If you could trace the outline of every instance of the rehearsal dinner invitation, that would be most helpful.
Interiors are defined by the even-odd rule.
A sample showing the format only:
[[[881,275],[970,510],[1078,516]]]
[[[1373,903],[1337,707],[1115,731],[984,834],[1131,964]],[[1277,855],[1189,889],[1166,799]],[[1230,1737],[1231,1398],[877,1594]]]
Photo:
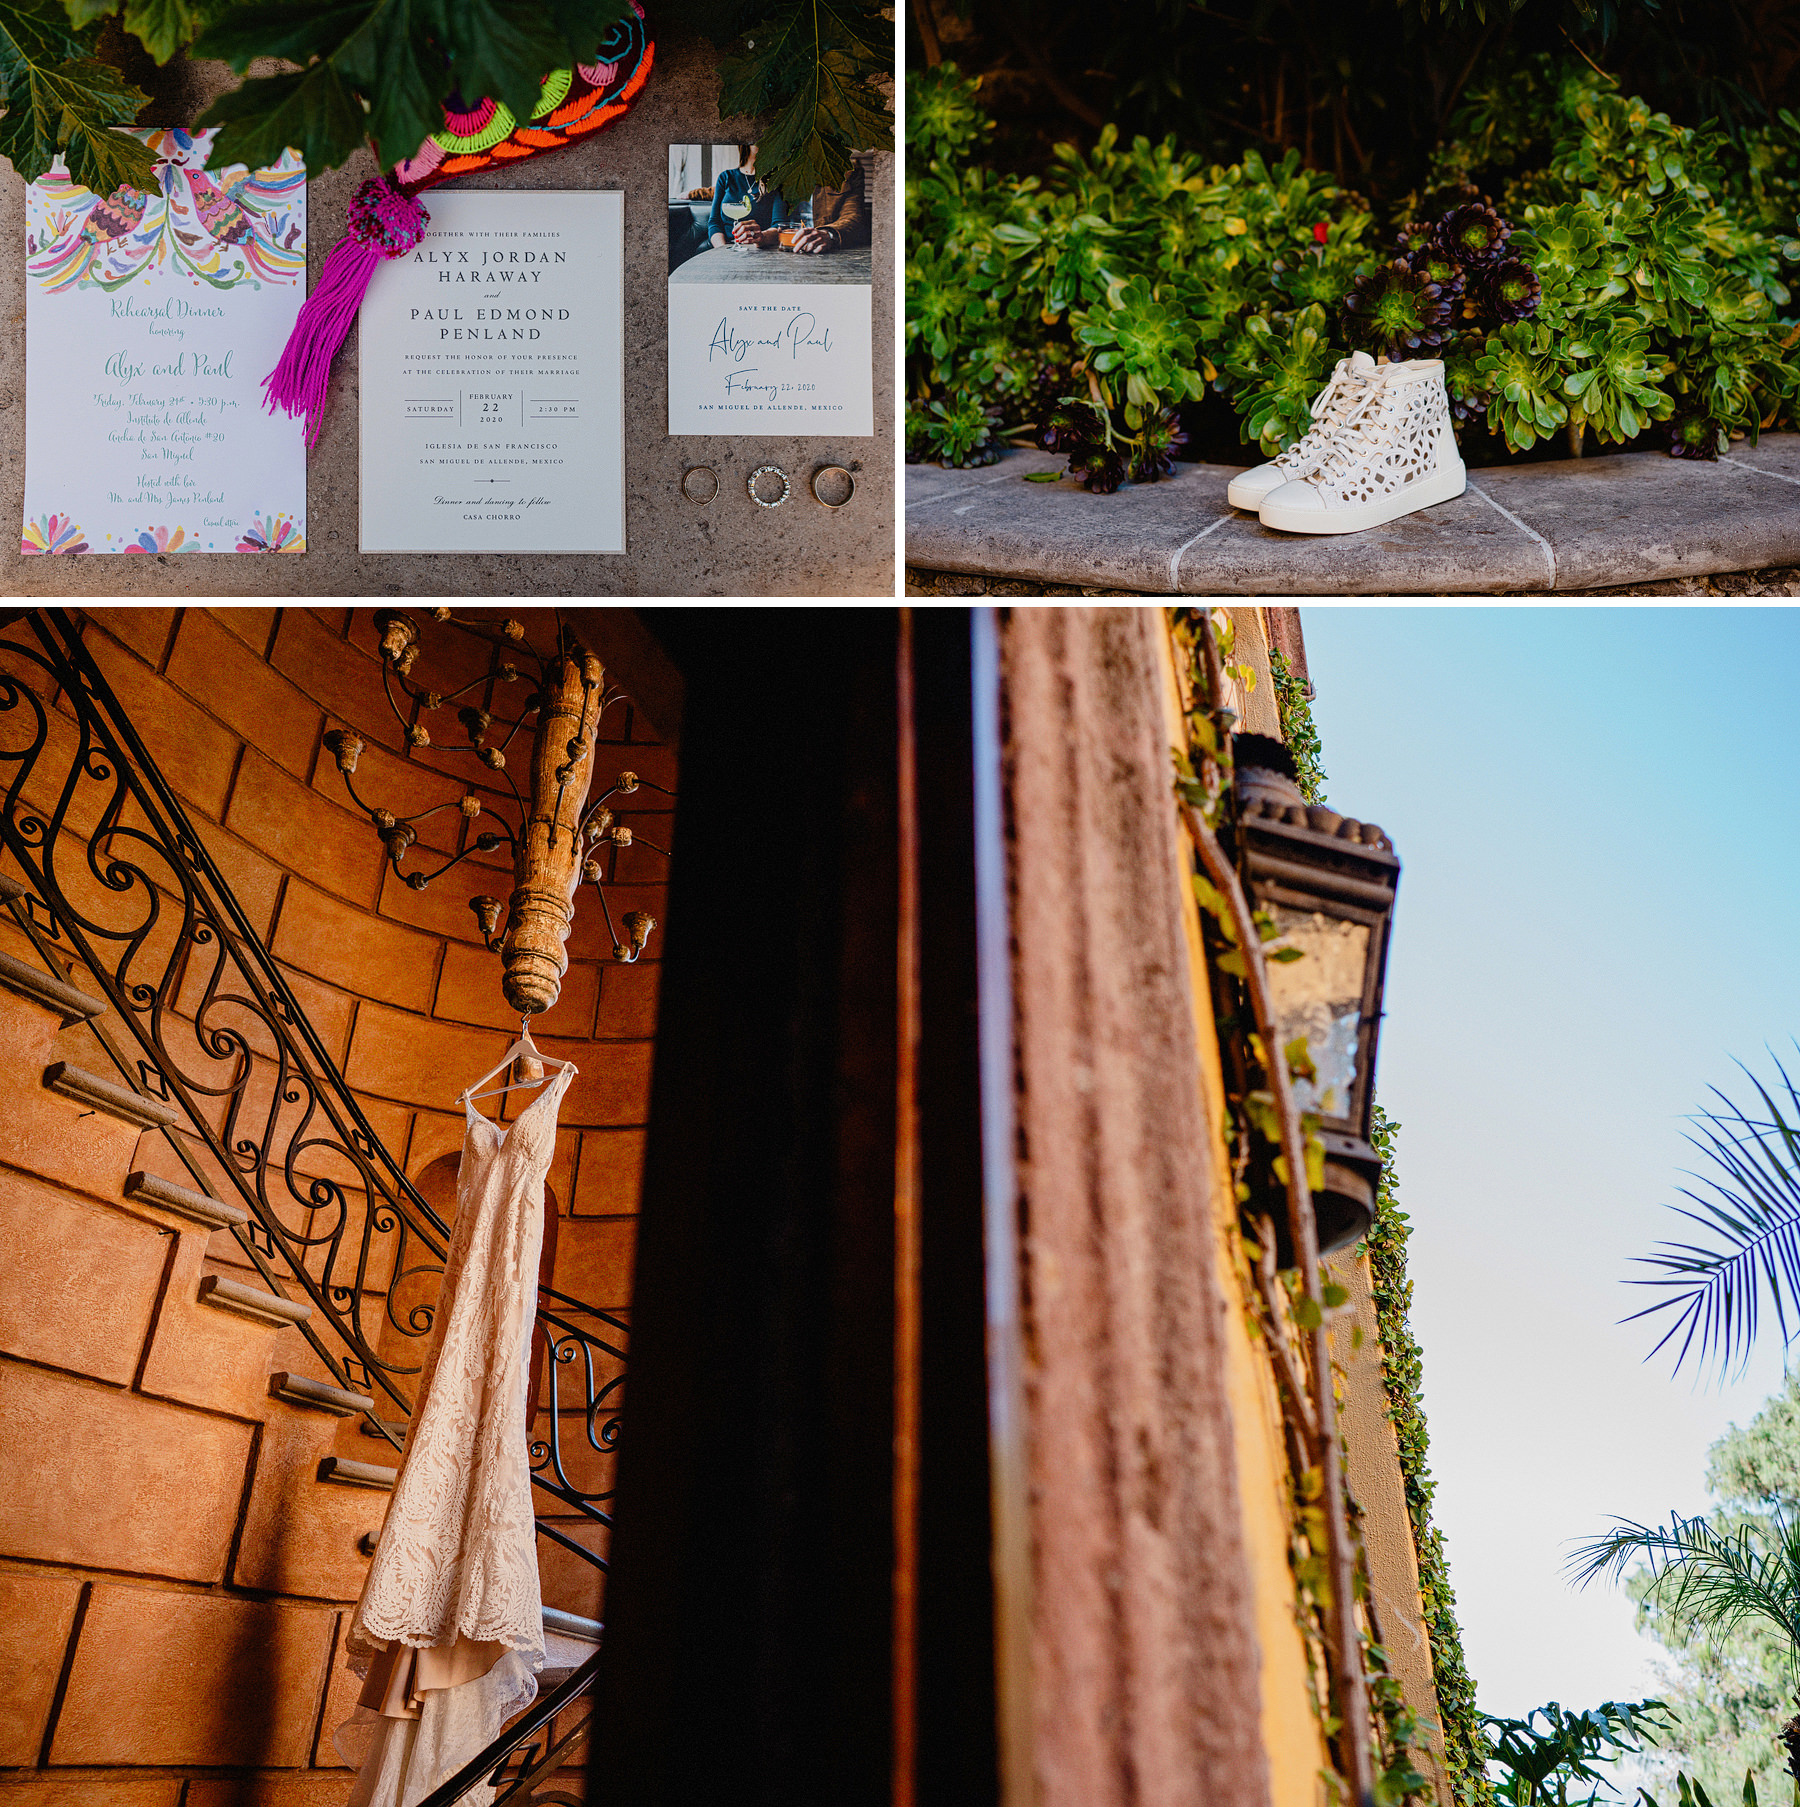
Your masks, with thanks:
[[[668,337],[669,434],[674,435],[873,435],[871,222],[863,168],[854,162],[842,188],[817,190],[800,204],[782,202],[741,161],[756,146],[670,146]]]
[[[480,192],[437,190],[426,195],[430,224],[416,249],[377,268],[360,314],[361,548],[369,552],[529,552],[618,553],[625,551],[623,439],[623,194],[611,190]]]
[[[269,169],[206,168],[213,130],[137,129],[157,160],[153,188],[122,186],[104,197],[73,181],[59,163],[27,190],[26,293],[26,477],[21,549],[24,554],[296,553],[305,551],[305,455],[300,422],[265,411],[262,379],[275,367],[306,292],[305,168],[291,150]]]

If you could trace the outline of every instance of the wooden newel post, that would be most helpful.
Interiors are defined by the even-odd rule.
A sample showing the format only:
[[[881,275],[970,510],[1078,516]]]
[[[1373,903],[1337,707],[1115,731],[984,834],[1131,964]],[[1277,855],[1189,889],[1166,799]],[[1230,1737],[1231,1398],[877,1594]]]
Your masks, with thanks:
[[[525,1017],[539,1014],[556,1004],[567,963],[565,944],[573,920],[573,898],[582,876],[583,856],[579,821],[589,790],[604,680],[603,667],[593,655],[583,652],[555,659],[547,668],[532,758],[531,786],[502,953],[504,970],[503,991],[509,1005]]]

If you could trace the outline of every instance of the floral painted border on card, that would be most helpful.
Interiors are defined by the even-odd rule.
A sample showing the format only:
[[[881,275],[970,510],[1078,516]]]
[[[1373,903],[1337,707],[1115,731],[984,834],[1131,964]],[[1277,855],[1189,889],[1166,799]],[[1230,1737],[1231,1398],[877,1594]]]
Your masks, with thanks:
[[[83,529],[69,516],[52,513],[37,520],[26,520],[23,530],[20,549],[22,555],[70,555],[86,553],[91,550],[83,536]]]
[[[304,203],[306,174],[303,162],[289,149],[273,166],[255,171],[237,164],[211,175],[204,168],[216,131],[168,127],[136,131],[156,157],[156,189],[147,192],[125,184],[104,197],[74,181],[59,162],[28,189],[27,271],[49,293],[93,286],[111,292],[164,268],[190,276],[194,286],[223,290],[245,284],[304,285],[306,262]]]

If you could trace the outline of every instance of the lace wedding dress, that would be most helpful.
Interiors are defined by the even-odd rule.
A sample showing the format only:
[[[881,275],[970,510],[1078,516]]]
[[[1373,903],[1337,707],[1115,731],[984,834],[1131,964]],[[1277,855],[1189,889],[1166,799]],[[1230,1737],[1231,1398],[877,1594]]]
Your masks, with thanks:
[[[544,1180],[553,1155],[558,1105],[577,1069],[566,1065],[507,1129],[489,1121],[464,1097],[467,1120],[458,1179],[457,1206],[437,1309],[436,1324],[389,1509],[346,1642],[351,1668],[365,1680],[357,1711],[335,1734],[339,1752],[359,1773],[347,1807],[413,1807],[466,1763],[535,1698],[545,1654],[526,1423],[530,1352],[543,1230]],[[462,1799],[486,1807],[495,1792],[483,1784]]]

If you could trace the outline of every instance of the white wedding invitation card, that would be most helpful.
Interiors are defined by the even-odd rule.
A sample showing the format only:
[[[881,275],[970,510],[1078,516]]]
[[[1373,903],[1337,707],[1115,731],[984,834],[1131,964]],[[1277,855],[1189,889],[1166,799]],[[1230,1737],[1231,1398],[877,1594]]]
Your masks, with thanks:
[[[671,146],[669,210],[668,347],[669,434],[674,435],[794,435],[865,436],[873,434],[871,225],[862,169],[854,165],[844,191],[818,191],[802,204],[779,202],[739,160],[740,146]]]
[[[281,355],[306,291],[305,168],[291,150],[271,169],[205,168],[214,132],[160,128],[135,131],[156,157],[154,186],[99,195],[72,181],[60,164],[28,188],[26,260],[26,481],[21,551],[26,554],[299,553],[305,549],[305,452],[301,422],[266,411],[262,383]]]
[[[432,218],[418,247],[376,269],[360,315],[361,548],[369,552],[624,552],[623,195],[616,191],[431,191],[422,197]]]

